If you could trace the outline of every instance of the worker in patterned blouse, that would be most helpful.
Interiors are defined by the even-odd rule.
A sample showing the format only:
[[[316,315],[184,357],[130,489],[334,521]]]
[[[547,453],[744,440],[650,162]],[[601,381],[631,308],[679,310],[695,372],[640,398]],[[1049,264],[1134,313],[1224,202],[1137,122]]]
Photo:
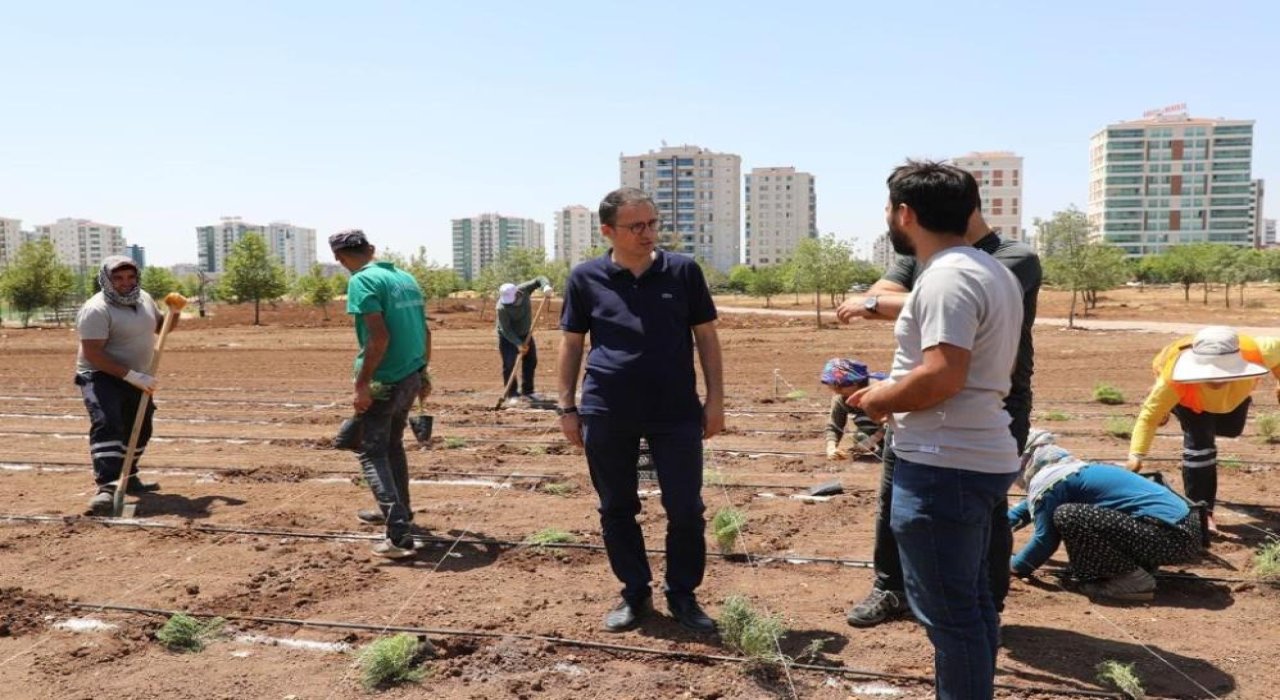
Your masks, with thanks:
[[[1182,475],[1185,494],[1189,500],[1207,504],[1209,532],[1218,533],[1212,513],[1217,491],[1217,460],[1216,436],[1237,437],[1243,432],[1251,402],[1251,394],[1261,376],[1270,372],[1280,378],[1280,338],[1241,336],[1231,327],[1211,326],[1203,329],[1193,337],[1185,337],[1165,347],[1154,359],[1155,383],[1143,404],[1133,429],[1127,466],[1132,472],[1140,470],[1152,444],[1156,428],[1166,420],[1170,412],[1179,419],[1183,432]],[[1280,401],[1280,388],[1275,394]]]
[[[824,365],[820,381],[829,388],[833,394],[829,420],[825,430],[826,454],[829,460],[848,460],[849,454],[838,446],[845,433],[849,419],[853,418],[854,428],[850,441],[876,456],[884,432],[883,427],[861,410],[848,406],[845,400],[857,390],[867,386],[872,378],[880,380],[886,376],[881,373],[870,373],[865,364],[852,359],[842,358],[833,358]]]

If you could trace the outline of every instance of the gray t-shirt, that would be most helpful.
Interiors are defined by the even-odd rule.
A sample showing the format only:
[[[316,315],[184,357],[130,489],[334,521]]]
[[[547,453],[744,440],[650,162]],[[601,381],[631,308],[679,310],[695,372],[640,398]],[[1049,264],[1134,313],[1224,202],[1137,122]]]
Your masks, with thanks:
[[[78,314],[76,325],[80,340],[107,340],[103,350],[109,358],[133,370],[145,373],[150,371],[156,339],[156,330],[161,314],[151,296],[142,290],[137,307],[123,307],[108,303],[100,291],[84,303]],[[76,373],[86,375],[97,369],[86,360],[82,345],[78,351]]]
[[[927,262],[894,327],[897,344],[890,381],[898,381],[923,363],[924,351],[943,343],[970,350],[972,356],[962,391],[938,405],[926,410],[894,414],[894,450],[900,457],[922,464],[987,473],[1009,473],[1019,470],[1017,448],[1008,427],[1010,419],[1002,404],[1010,389],[1011,373],[1017,356],[1022,316],[1022,289],[1013,274],[990,255],[968,246],[944,249]]]

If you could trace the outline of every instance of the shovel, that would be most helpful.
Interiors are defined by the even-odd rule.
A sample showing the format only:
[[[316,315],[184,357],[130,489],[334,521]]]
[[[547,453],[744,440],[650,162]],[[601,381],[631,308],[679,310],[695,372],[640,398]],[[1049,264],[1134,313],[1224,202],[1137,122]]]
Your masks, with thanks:
[[[513,365],[512,371],[503,392],[498,399],[494,409],[496,411],[502,408],[506,400],[508,394],[511,390],[521,369],[525,355],[522,353],[517,356],[516,361]],[[548,296],[544,293],[540,304],[531,323],[529,335],[526,339],[526,344],[531,342],[539,320],[547,304]]]
[[[152,396],[151,392],[143,392],[138,408],[123,463],[120,476],[115,490],[113,506],[113,517],[133,517],[136,511],[136,503],[125,505],[124,500],[128,479],[133,471],[137,445]],[[148,372],[152,377],[156,377],[167,337],[186,302],[185,298],[175,293],[166,296],[164,300],[169,312],[165,317]]]
[[[344,419],[339,428],[333,442],[333,449],[356,451],[360,449],[362,438],[362,426],[361,419],[358,415]],[[419,399],[418,406],[419,414],[409,419],[408,424],[418,442],[422,444],[429,444],[433,431],[433,416],[426,414],[423,402]]]

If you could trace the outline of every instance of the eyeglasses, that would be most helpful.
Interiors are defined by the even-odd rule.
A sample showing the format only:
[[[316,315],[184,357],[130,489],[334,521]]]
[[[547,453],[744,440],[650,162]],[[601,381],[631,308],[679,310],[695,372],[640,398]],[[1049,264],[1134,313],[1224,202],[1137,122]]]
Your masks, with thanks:
[[[634,235],[641,235],[647,229],[654,231],[656,233],[660,233],[662,229],[662,224],[661,220],[655,218],[647,221],[637,222],[632,224],[617,226],[616,228],[624,229],[629,231]]]

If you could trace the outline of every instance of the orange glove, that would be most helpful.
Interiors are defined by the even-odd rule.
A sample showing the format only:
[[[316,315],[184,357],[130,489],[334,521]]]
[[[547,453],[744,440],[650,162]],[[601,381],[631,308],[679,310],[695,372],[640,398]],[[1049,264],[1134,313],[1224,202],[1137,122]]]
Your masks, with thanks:
[[[182,310],[187,304],[187,299],[179,293],[175,292],[171,292],[164,297],[164,302],[166,306],[173,310],[178,311]]]

